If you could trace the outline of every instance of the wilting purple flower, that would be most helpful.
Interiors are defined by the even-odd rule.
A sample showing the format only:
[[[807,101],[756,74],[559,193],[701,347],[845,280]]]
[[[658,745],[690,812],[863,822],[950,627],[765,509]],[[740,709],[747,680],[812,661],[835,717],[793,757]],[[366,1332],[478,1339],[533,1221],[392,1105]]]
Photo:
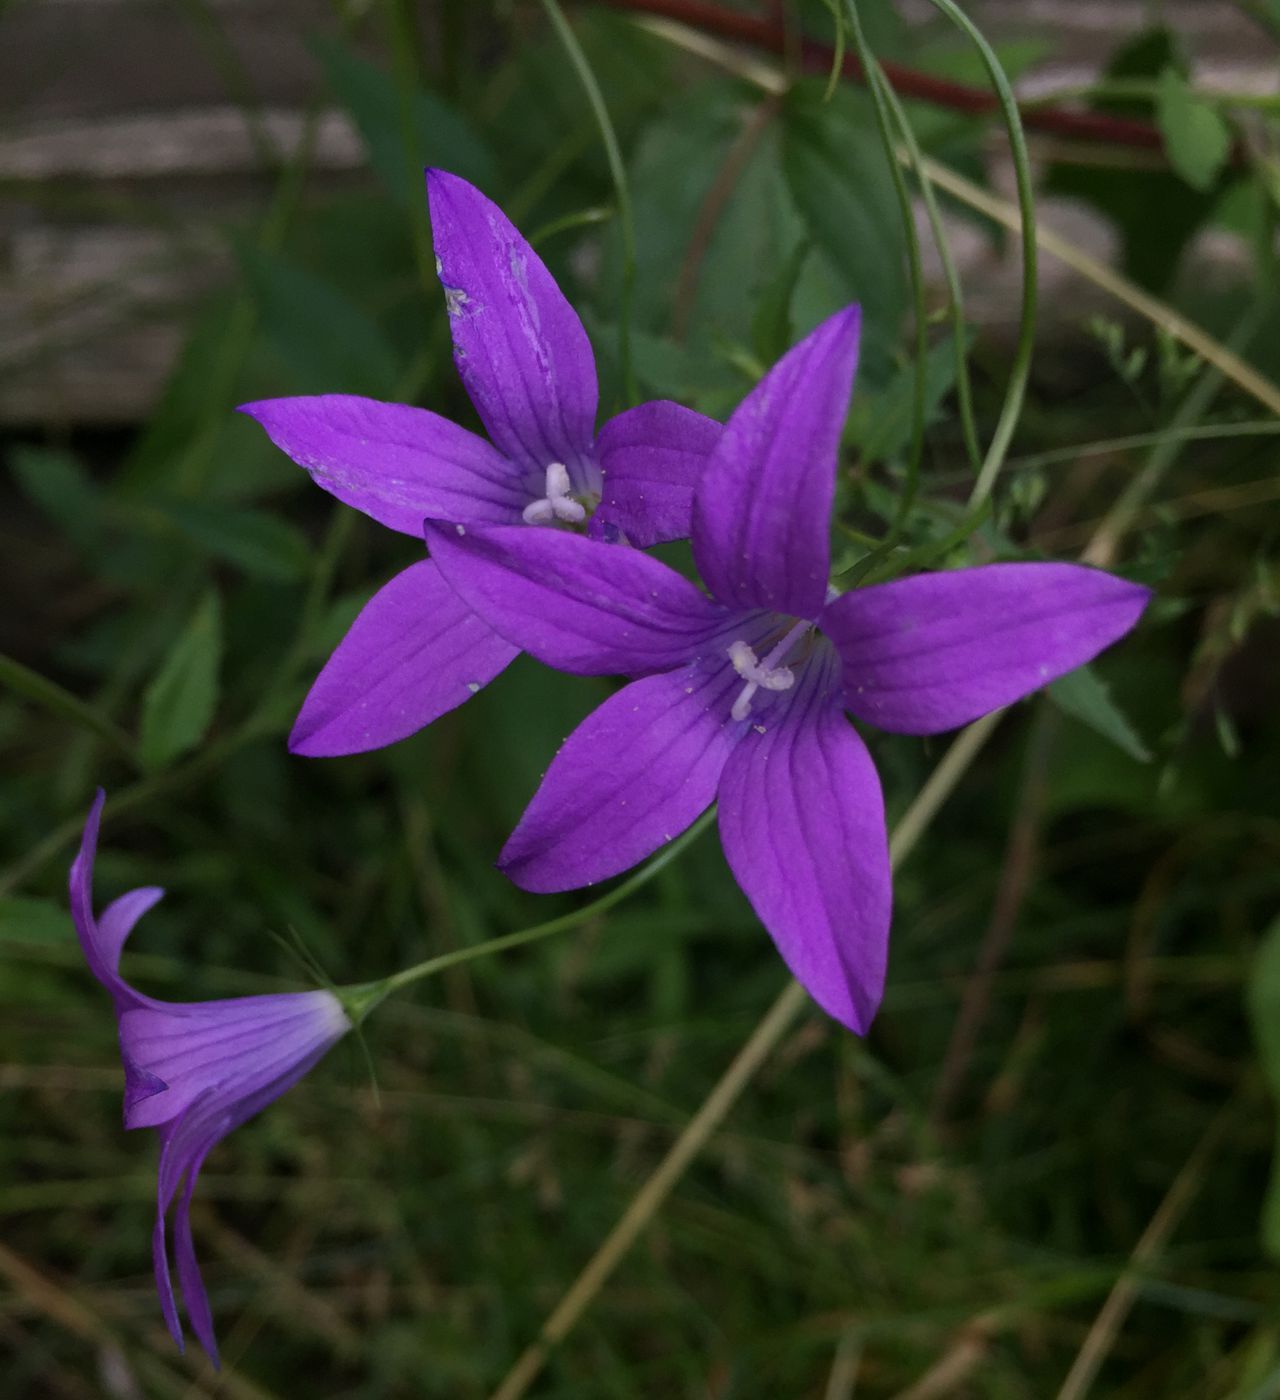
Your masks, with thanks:
[[[564,743],[501,856],[500,866],[522,887],[542,893],[590,884],[628,868],[686,827],[717,797],[722,844],[731,869],[792,971],[827,1013],[861,1033],[882,997],[892,897],[881,789],[869,753],[841,711],[891,731],[925,735],[956,727],[1026,695],[1094,656],[1136,624],[1148,590],[1102,572],[1068,564],[1011,563],[915,576],[837,596],[829,587],[829,533],[839,441],[856,363],[859,318],[856,306],[833,316],[779,361],[730,418],[697,486],[692,533],[693,554],[711,597],[654,558],[562,534],[431,524],[427,542],[446,579],[500,632],[548,664],[570,672],[639,676],[590,715]]]
[[[594,358],[583,325],[540,259],[498,207],[466,181],[440,170],[426,172],[434,244],[459,374],[489,435],[489,441],[428,410],[341,394],[260,401],[242,407],[324,489],[390,528],[420,539],[425,516],[471,524],[584,525],[599,503],[590,530],[643,547],[688,535],[694,483],[721,425],[673,402],[648,402],[610,419],[595,436],[598,389]],[[289,741],[296,754],[329,756],[375,749],[404,738],[468,699],[519,654],[460,601],[429,560],[421,560],[398,574],[371,599],[325,666],[302,707]]]
[[[252,996],[207,1002],[171,1003],[138,993],[118,973],[121,950],[136,921],[164,895],[160,888],[139,888],[119,897],[95,919],[92,895],[92,874],[104,794],[100,791],[91,809],[79,851],[70,871],[70,903],[74,922],[88,966],[114,999],[125,1078],[124,1127],[155,1127],[160,1137],[157,1214],[153,1237],[154,1270],[164,1319],[180,1349],[184,1344],[170,1275],[165,1218],[186,1176],[173,1218],[174,1250],[177,1272],[191,1327],[216,1365],[217,1349],[210,1307],[195,1255],[189,1216],[190,1201],[205,1157],[220,1140],[290,1088],[351,1028],[339,999],[327,991]]]

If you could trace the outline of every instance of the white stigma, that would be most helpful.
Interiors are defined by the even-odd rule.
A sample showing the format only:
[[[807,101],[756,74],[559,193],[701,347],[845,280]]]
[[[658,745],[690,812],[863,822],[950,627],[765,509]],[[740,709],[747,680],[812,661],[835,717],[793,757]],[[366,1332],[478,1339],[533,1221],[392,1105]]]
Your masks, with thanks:
[[[762,665],[752,647],[740,638],[729,645],[728,653],[735,671],[747,682],[733,704],[730,717],[736,721],[745,720],[750,713],[752,700],[758,688],[778,693],[792,688],[796,678],[790,668],[768,664],[778,649]]]
[[[566,465],[554,461],[545,470],[545,496],[533,501],[524,508],[522,515],[525,523],[535,525],[551,524],[556,519],[570,523],[581,523],[586,517],[585,507],[571,496],[571,483]]]

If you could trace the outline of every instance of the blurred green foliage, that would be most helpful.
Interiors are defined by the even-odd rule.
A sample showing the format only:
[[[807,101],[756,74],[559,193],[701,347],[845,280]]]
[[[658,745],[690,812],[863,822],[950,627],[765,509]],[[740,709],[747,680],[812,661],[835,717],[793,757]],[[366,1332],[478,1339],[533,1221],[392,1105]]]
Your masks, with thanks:
[[[539,12],[502,10],[493,28],[451,6],[415,47],[405,5],[312,37],[327,104],[345,108],[368,150],[368,178],[319,193],[306,183],[307,144],[281,167],[268,205],[219,234],[236,273],[202,308],[155,416],[124,441],[51,433],[7,446],[3,540],[20,547],[14,657],[0,669],[0,1388],[5,1396],[484,1396],[499,1381],[774,996],[783,973],[709,837],[608,917],[529,951],[456,969],[379,1012],[366,1029],[378,1092],[358,1051],[344,1052],[219,1150],[202,1177],[195,1224],[229,1368],[220,1380],[170,1350],[149,1277],[154,1144],[118,1132],[120,1079],[107,1000],[81,964],[64,907],[65,868],[93,787],[109,789],[99,897],[148,882],[170,889],[127,953],[129,975],[161,996],[195,999],[306,983],[285,947],[295,933],[334,981],[360,981],[573,908],[578,897],[526,897],[490,865],[558,742],[608,687],[546,673],[526,659],[430,731],[380,754],[320,763],[288,757],[283,737],[316,669],[372,589],[415,556],[412,544],[336,507],[232,408],[251,398],[330,390],[420,402],[469,424],[431,264],[419,172],[429,162],[478,180],[532,237],[592,331],[608,410],[623,405],[616,353],[624,254],[608,167],[582,90]],[[1276,1197],[1261,1220],[1275,1131],[1280,702],[1275,445],[1255,403],[1230,382],[1187,404],[1206,371],[1176,372],[1151,326],[1127,320],[1101,348],[1071,315],[1041,355],[995,513],[937,562],[1072,555],[1131,483],[1153,477],[1124,534],[1118,567],[1159,587],[1159,600],[1134,638],[1010,718],[899,875],[888,1000],[865,1044],[807,1014],[554,1360],[537,1394],[549,1397],[845,1397],[896,1395],[941,1366],[940,1395],[1053,1396],[1139,1239],[1189,1160],[1194,1189],[1135,1279],[1135,1305],[1104,1357],[1097,1394],[1254,1400],[1280,1395]],[[850,298],[866,307],[867,340],[840,485],[839,566],[855,566],[892,520],[914,429],[908,274],[888,166],[864,93],[811,76],[772,98],[612,12],[570,12],[621,138],[635,211],[634,355],[641,389],[723,417],[784,345]],[[1266,172],[1229,163],[1224,108],[1201,101],[1168,34],[1135,39],[1108,74],[1151,82],[1150,96],[1123,101],[1165,128],[1173,168],[1054,162],[1047,185],[1090,199],[1116,222],[1131,275],[1225,336],[1259,306],[1247,353],[1275,362],[1274,270],[1265,257],[1212,294],[1180,270],[1195,233],[1273,223]],[[922,491],[902,545],[938,543],[961,521],[970,478],[954,415],[952,345],[931,326]],[[981,76],[949,30],[871,26],[881,56],[966,82]],[[987,123],[912,103],[925,152],[979,173]],[[920,789],[943,744],[872,735],[892,817]],[[979,323],[968,340],[981,430],[989,437],[1009,367],[1008,337]]]

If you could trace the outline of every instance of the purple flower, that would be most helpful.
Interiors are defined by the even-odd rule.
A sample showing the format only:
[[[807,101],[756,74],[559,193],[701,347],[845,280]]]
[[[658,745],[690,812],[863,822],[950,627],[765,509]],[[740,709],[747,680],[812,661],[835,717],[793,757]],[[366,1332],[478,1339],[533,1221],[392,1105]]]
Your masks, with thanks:
[[[468,525],[501,524],[582,527],[600,504],[589,526],[594,534],[643,546],[688,535],[694,483],[721,425],[673,402],[648,402],[612,418],[595,436],[598,389],[593,354],[583,326],[538,256],[497,206],[464,180],[440,170],[427,170],[427,185],[435,251],[453,338],[455,364],[489,436],[488,441],[428,410],[340,394],[268,400],[243,406],[275,443],[338,499],[420,542],[423,518],[442,517]],[[519,654],[460,601],[425,559],[406,568],[374,595],[324,667],[303,705],[289,740],[292,752],[329,757],[379,748],[412,734],[479,691]]]
[[[179,1348],[184,1346],[170,1274],[165,1219],[185,1177],[173,1219],[175,1264],[189,1319],[198,1339],[216,1366],[217,1349],[209,1303],[194,1252],[188,1211],[198,1175],[207,1153],[224,1137],[290,1088],[351,1028],[339,999],[327,991],[253,996],[208,1002],[172,1003],[142,995],[119,977],[118,966],[122,947],[137,920],[164,895],[160,888],[139,888],[119,897],[95,919],[92,896],[92,874],[104,794],[99,791],[86,823],[81,847],[70,871],[70,901],[74,922],[88,966],[114,999],[125,1078],[124,1127],[155,1127],[160,1137],[157,1216],[153,1237],[154,1270],[164,1319]]]
[[[881,789],[868,751],[841,711],[890,731],[923,735],[954,728],[1024,696],[1097,654],[1136,624],[1148,590],[1099,571],[1066,564],[1011,563],[915,576],[837,596],[829,587],[829,534],[838,446],[856,363],[859,317],[855,306],[827,320],[772,368],[731,417],[697,485],[692,530],[694,558],[711,597],[652,557],[563,534],[431,524],[426,531],[432,555],[461,597],[504,635],[550,665],[572,672],[640,676],[593,712],[564,743],[501,856],[500,866],[523,888],[549,892],[589,884],[623,871],[684,829],[716,798],[722,843],[732,871],[796,977],[827,1012],[856,1031],[865,1032],[882,995],[892,897]]]

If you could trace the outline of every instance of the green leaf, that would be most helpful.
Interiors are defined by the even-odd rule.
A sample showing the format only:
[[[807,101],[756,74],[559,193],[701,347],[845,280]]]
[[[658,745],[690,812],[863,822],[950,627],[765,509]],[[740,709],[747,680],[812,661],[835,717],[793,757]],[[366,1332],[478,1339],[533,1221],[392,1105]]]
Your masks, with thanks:
[[[222,294],[204,307],[196,318],[156,406],[129,451],[118,482],[124,490],[145,495],[163,481],[173,479],[174,465],[190,448],[209,417],[210,385],[224,383],[227,377],[224,363],[236,319],[236,299]]]
[[[20,444],[9,451],[8,462],[11,474],[25,497],[38,508],[78,546],[91,548],[100,541],[103,511],[102,492],[77,457],[68,451]]]
[[[99,736],[111,744],[123,755],[132,761],[133,749],[128,736],[107,716],[57,683],[10,657],[0,654],[0,684],[58,716]]]
[[[916,369],[914,363],[900,367],[884,390],[874,393],[859,393],[855,397],[848,424],[848,434],[868,460],[881,461],[897,456],[906,449],[912,439]],[[925,426],[933,420],[942,401],[954,386],[956,369],[954,338],[949,335],[928,351],[925,372]]]
[[[1280,919],[1275,919],[1263,936],[1253,961],[1246,985],[1246,1000],[1262,1071],[1275,1097],[1280,1101]],[[1273,1155],[1271,1178],[1264,1203],[1261,1227],[1264,1247],[1273,1258],[1280,1259],[1280,1131]]]
[[[1160,73],[1155,114],[1164,137],[1170,161],[1179,174],[1196,190],[1205,191],[1213,186],[1226,163],[1231,147],[1231,131],[1213,105],[1196,98],[1189,84],[1176,68],[1168,66]]]
[[[800,83],[790,91],[784,108],[783,165],[789,189],[814,241],[842,277],[846,295],[860,302],[864,311],[860,379],[883,382],[887,376],[907,306],[907,286],[899,212],[888,167],[865,95],[841,91],[829,104],[822,101],[821,84]]]
[[[215,713],[222,648],[221,608],[217,593],[208,593],[174,644],[144,696],[139,746],[141,760],[148,768],[160,768],[196,746],[205,736]]]
[[[406,114],[395,84],[386,72],[358,56],[338,40],[315,35],[309,45],[322,64],[329,83],[340,102],[347,108],[365,143],[372,166],[390,193],[404,202],[416,206],[426,198],[421,174],[425,166],[440,166],[486,189],[493,190],[497,183],[496,165],[491,151],[466,118],[434,93],[418,88],[413,94]]]
[[[172,525],[209,554],[233,564],[252,576],[283,582],[294,582],[305,574],[309,566],[309,547],[303,534],[293,526],[262,510],[203,501],[170,501],[156,503],[154,508]]]
[[[804,234],[778,167],[778,142],[770,130],[761,135],[712,221],[707,218],[706,201],[747,120],[759,120],[758,112],[745,117],[740,94],[716,84],[681,102],[679,110],[649,125],[638,139],[627,168],[634,208],[637,259],[633,322],[636,330],[692,341],[701,357],[715,340],[745,342],[750,335],[756,288],[770,279]],[[618,316],[623,250],[620,230],[615,225],[606,232],[597,313],[610,321]]]
[[[1142,171],[1060,162],[1050,167],[1044,183],[1045,192],[1088,201],[1114,222],[1122,240],[1124,270],[1145,287],[1161,292],[1171,282],[1186,244],[1212,213],[1213,197],[1192,189],[1180,175],[1167,170]],[[1183,72],[1181,57],[1172,31],[1157,27],[1142,33],[1116,51],[1102,76],[1104,80],[1157,80],[1168,67]],[[1097,101],[1097,109],[1142,119],[1150,115],[1149,103],[1126,99]]]
[[[1145,763],[1151,761],[1151,754],[1126,717],[1115,704],[1106,685],[1089,666],[1083,666],[1052,683],[1048,688],[1048,694],[1060,710],[1084,723],[1139,762]]]
[[[753,348],[763,363],[772,364],[790,347],[794,339],[791,308],[793,298],[809,249],[808,243],[802,241],[795,247],[774,276],[761,289],[751,327]]]
[[[399,378],[400,364],[393,347],[376,322],[343,292],[283,255],[243,244],[236,251],[262,319],[263,329],[304,390],[319,392],[350,392],[386,396]]]
[[[69,912],[63,903],[45,899],[18,897],[0,898],[0,942],[18,942],[52,944],[64,943],[76,935]]]

